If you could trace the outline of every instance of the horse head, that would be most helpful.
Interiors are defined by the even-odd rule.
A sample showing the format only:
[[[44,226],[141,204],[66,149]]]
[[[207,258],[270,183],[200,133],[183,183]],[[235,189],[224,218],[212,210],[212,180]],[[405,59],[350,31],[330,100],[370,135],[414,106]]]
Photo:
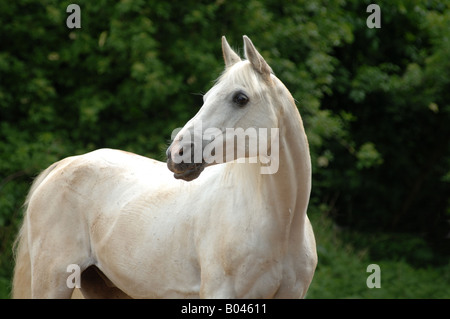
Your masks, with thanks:
[[[230,47],[225,37],[222,37],[222,48],[225,65],[225,70],[213,86],[203,97],[203,105],[196,115],[180,130],[167,150],[167,166],[174,174],[175,178],[190,181],[197,178],[206,167],[211,165],[250,158],[255,159],[261,155],[266,156],[271,147],[270,141],[273,136],[273,129],[278,127],[278,113],[274,105],[272,70],[248,37],[244,36],[245,61],[241,59]]]

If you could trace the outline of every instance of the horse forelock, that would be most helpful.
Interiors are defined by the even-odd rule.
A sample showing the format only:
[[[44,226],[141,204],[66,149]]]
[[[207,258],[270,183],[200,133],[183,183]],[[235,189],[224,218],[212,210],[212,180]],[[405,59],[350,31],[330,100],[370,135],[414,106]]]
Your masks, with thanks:
[[[267,83],[263,81],[260,75],[254,70],[252,64],[247,60],[238,62],[231,67],[224,70],[224,71],[215,82],[215,85],[226,84],[242,85],[251,92],[257,94],[263,98],[264,96],[263,92],[267,91]]]

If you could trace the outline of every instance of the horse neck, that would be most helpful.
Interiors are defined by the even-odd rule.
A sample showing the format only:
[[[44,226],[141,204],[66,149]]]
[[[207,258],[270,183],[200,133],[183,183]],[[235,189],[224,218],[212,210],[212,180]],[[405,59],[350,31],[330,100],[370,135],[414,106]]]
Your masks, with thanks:
[[[310,193],[311,187],[311,162],[308,143],[301,117],[293,99],[289,92],[281,82],[276,79],[275,86],[275,90],[282,93],[277,106],[280,132],[279,135],[279,168],[275,174],[266,175],[262,175],[263,184],[266,186],[266,192],[274,206],[280,219],[284,221],[286,228],[287,236],[297,241],[299,236],[303,236],[303,230]]]
[[[279,174],[274,176],[274,182],[278,185],[285,185],[287,196],[286,200],[295,214],[304,218],[306,211],[308,205],[311,187],[311,162],[308,141],[304,129],[302,120],[299,113],[292,99],[292,106],[287,111],[289,113],[282,117],[280,125],[280,159]]]
[[[273,222],[279,225],[281,231],[286,235],[286,239],[299,240],[299,236],[303,236],[303,229],[309,198],[311,186],[311,167],[308,143],[301,118],[293,99],[285,87],[279,82],[285,92],[285,98],[276,106],[279,111],[279,161],[278,172],[271,174],[261,174],[261,164],[239,163],[232,162],[225,165],[223,177],[229,184],[240,188],[239,196],[248,196],[253,203],[264,202],[265,207],[269,207],[272,212],[272,216],[264,216],[264,218],[272,218]],[[267,213],[263,209],[261,213]]]
[[[311,187],[311,160],[309,152],[309,147],[302,120],[292,97],[286,89],[286,96],[278,107],[280,111],[279,118],[280,137],[279,156],[279,168],[277,173],[268,176],[272,188],[275,192],[280,200],[280,209],[285,212],[291,211],[291,213],[296,215],[291,217],[299,217],[303,220],[308,204]]]

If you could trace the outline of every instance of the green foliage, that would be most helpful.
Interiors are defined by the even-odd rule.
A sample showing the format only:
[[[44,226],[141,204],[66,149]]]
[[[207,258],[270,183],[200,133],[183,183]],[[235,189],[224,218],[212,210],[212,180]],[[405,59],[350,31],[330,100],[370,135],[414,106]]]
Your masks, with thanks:
[[[315,228],[318,257],[318,267],[306,298],[362,298],[366,299],[375,298],[422,298],[426,299],[439,298],[450,299],[450,261],[441,259],[439,266],[430,266],[433,258],[433,253],[424,240],[405,234],[388,234],[382,233],[370,235],[355,231],[348,231],[341,229],[326,215],[326,211],[313,208],[310,212],[311,221]],[[372,273],[366,269],[371,263],[380,266],[380,280],[381,288],[369,288],[365,282]]]
[[[345,5],[349,13],[347,17],[354,27],[354,41],[336,49],[333,55],[339,62],[332,73],[334,80],[330,86],[331,92],[322,99],[321,107],[343,117],[346,134],[324,145],[333,155],[325,170],[318,171],[316,175],[320,182],[318,191],[323,193],[325,201],[332,206],[335,219],[341,224],[367,230],[385,230],[424,233],[440,246],[448,232],[448,197],[450,186],[444,177],[448,170],[450,127],[449,64],[450,52],[447,39],[450,35],[449,20],[449,6],[441,3],[414,1],[394,1],[381,4],[382,12],[382,29],[369,29],[364,27],[366,16],[354,13],[363,11],[368,4],[357,2],[349,2]],[[341,114],[351,114],[349,118],[344,118]]]
[[[321,258],[316,286],[310,295],[320,297],[333,296],[331,286],[351,289],[351,273],[345,273],[345,267],[360,267],[359,246],[348,250],[347,242],[365,243],[369,248],[371,258],[380,258],[388,265],[392,262],[399,263],[392,276],[405,272],[426,279],[426,274],[411,268],[409,264],[422,267],[426,264],[442,267],[448,259],[448,222],[450,215],[450,125],[450,41],[450,6],[446,2],[422,0],[406,1],[400,0],[380,2],[382,29],[366,28],[366,8],[370,1],[342,0],[250,1],[77,1],[81,8],[82,28],[70,30],[65,25],[69,1],[0,1],[0,286],[8,281],[12,270],[11,245],[21,219],[21,207],[33,177],[52,163],[64,157],[103,147],[120,148],[164,161],[164,151],[173,129],[181,126],[196,113],[202,103],[201,94],[206,92],[223,69],[219,37],[225,35],[234,48],[242,48],[242,35],[247,34],[295,98],[305,125],[310,145],[313,170],[312,208],[325,207],[335,223],[362,235],[353,236],[351,232],[336,233],[343,241],[335,252],[323,245],[318,247]],[[386,296],[418,296],[402,292],[400,283],[398,290],[392,290]],[[363,290],[345,296],[374,297]],[[0,288],[0,298],[8,294]],[[445,295],[439,290],[433,296]]]
[[[357,164],[357,168],[360,169],[368,168],[380,165],[384,162],[380,154],[376,149],[374,144],[370,142],[367,142],[362,145],[356,154],[356,157],[358,161]]]

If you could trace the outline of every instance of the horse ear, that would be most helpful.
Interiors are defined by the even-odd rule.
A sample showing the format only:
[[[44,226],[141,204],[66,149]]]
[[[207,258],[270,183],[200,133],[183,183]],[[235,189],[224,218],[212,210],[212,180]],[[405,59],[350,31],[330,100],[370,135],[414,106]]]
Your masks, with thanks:
[[[241,61],[240,57],[232,50],[225,37],[226,36],[222,36],[222,50],[226,68],[230,67],[236,63]]]
[[[256,49],[253,44],[251,40],[245,34],[243,37],[244,41],[245,53],[246,57],[250,62],[253,66],[254,70],[261,74],[266,81],[270,83],[270,74],[272,73],[272,69],[271,68],[260,54]]]

